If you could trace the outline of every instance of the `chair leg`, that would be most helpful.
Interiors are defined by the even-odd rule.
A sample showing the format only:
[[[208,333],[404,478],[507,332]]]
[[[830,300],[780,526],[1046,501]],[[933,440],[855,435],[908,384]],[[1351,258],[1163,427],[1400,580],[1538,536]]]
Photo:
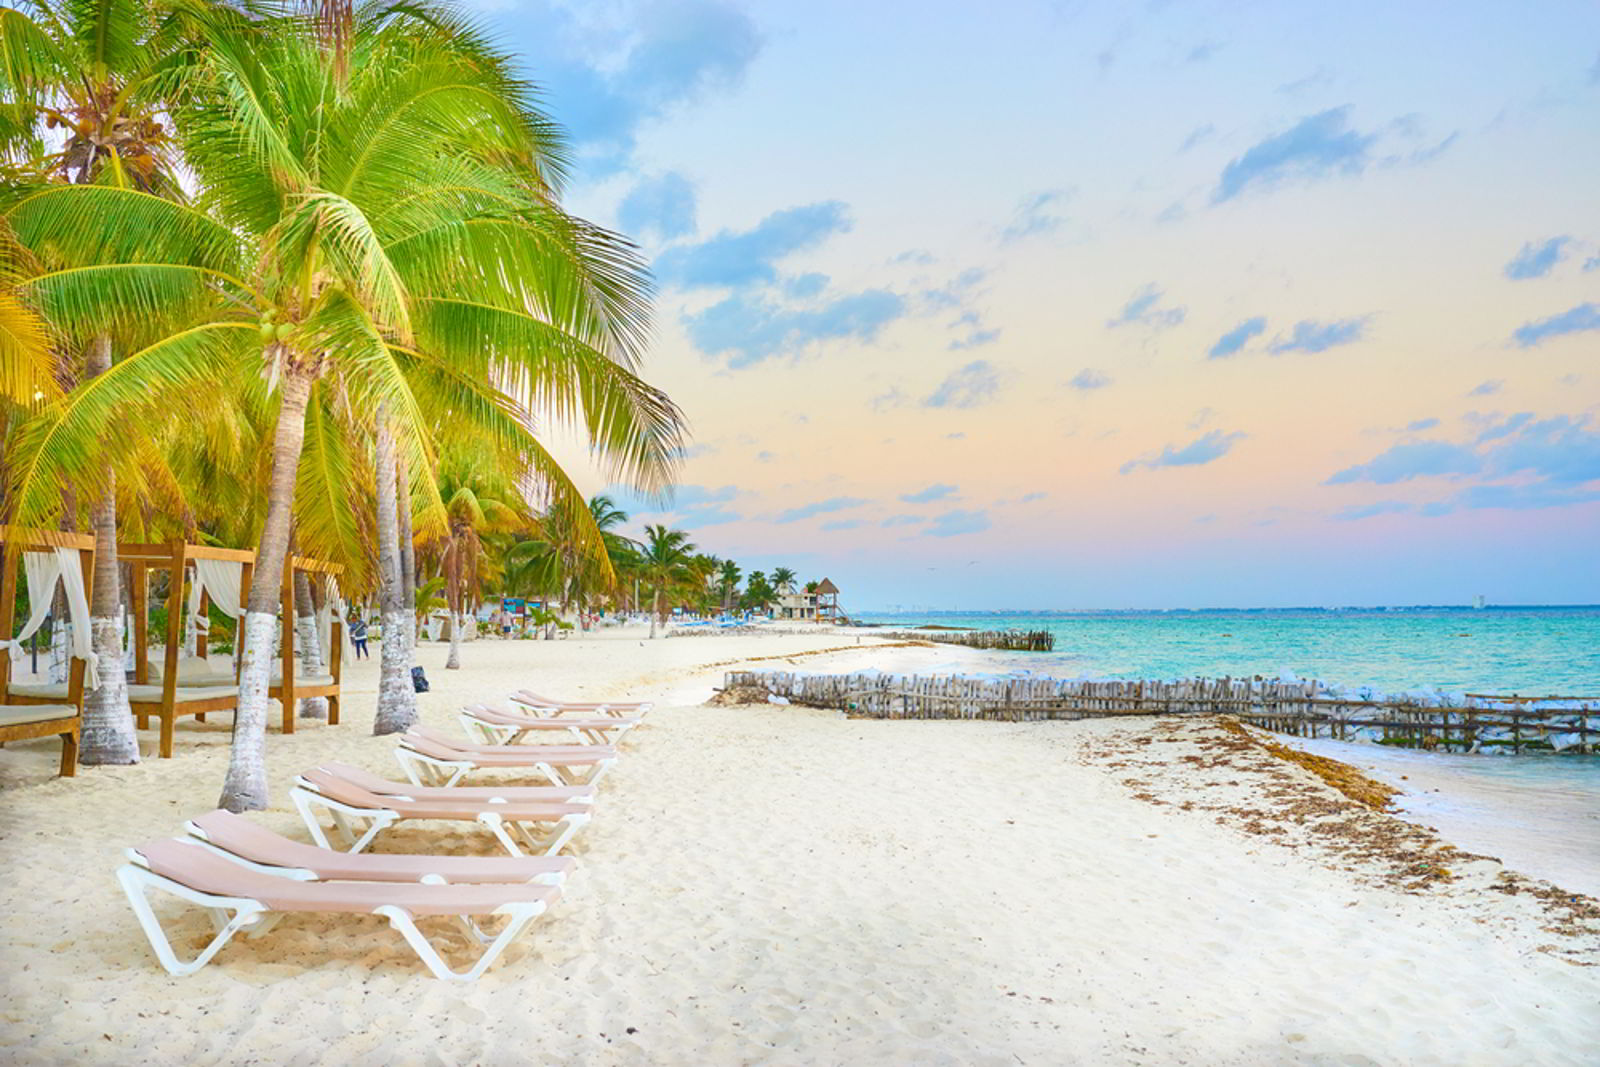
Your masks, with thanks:
[[[119,869],[118,877],[131,906],[159,961],[170,974],[181,977],[194,973],[212,959],[237,932],[258,923],[267,912],[259,902],[236,898],[218,898],[192,891],[178,892],[179,888],[140,866],[129,864]],[[165,888],[170,892],[213,909],[232,913],[232,919],[218,925],[218,933],[194,959],[186,961],[179,957],[151,907],[147,895],[150,888]]]
[[[74,777],[78,760],[79,742],[79,737],[76,730],[63,732],[61,736],[63,743],[60,768],[60,777]]]
[[[508,916],[507,926],[492,940],[474,965],[463,971],[452,970],[443,960],[433,946],[417,927],[412,916],[403,909],[393,905],[385,905],[376,909],[375,913],[384,916],[403,937],[433,975],[442,980],[471,981],[482,975],[527,926],[546,909],[542,902],[506,906],[501,912]]]

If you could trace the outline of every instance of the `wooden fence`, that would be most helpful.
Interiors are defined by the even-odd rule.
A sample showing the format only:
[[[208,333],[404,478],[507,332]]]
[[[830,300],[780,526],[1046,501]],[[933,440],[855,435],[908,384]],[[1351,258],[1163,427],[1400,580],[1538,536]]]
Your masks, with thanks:
[[[898,640],[922,640],[990,650],[1035,651],[1050,652],[1054,647],[1054,635],[1047,631],[968,631],[916,630],[881,635]]]
[[[906,676],[883,674],[818,675],[793,672],[726,672],[724,688],[762,691],[798,704],[843,710],[856,717],[1020,721],[1159,714],[1231,714],[1256,726],[1298,736],[1371,741],[1412,747],[1462,749],[1505,747],[1516,753],[1526,748],[1600,753],[1600,698],[1468,695],[1455,705],[1403,699],[1381,701],[1335,697],[1319,682],[1256,678],[1197,679],[1173,682],[1072,681],[1041,677],[987,679],[962,676]]]

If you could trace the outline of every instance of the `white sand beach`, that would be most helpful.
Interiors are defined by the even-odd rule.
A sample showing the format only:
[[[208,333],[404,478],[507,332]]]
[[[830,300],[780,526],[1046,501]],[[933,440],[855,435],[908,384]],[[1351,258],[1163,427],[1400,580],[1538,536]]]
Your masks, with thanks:
[[[112,876],[124,847],[170,833],[215,803],[227,758],[228,716],[180,724],[176,759],[154,760],[147,732],[144,764],[53,779],[54,743],[13,744],[0,751],[0,832],[6,876],[0,918],[0,1059],[13,1064],[880,1064],[1591,1064],[1600,1060],[1600,935],[1533,883],[1509,883],[1493,860],[1454,860],[1449,876],[1416,876],[1373,852],[1327,844],[1318,818],[1340,819],[1347,843],[1397,819],[1348,813],[1345,801],[1304,770],[1235,746],[1212,723],[1138,719],[1026,724],[865,721],[807,708],[703,706],[724,667],[737,663],[812,670],[933,663],[945,649],[890,649],[848,633],[644,639],[636,630],[547,642],[480,641],[463,646],[463,671],[445,671],[443,645],[420,650],[434,690],[420,699],[426,722],[455,732],[455,707],[529,684],[558,695],[656,699],[573,849],[581,865],[561,903],[485,977],[470,986],[432,980],[384,921],[292,916],[261,940],[238,940],[195,977],[173,980],[158,967]],[[372,660],[350,665],[343,725],[303,724],[294,736],[268,736],[273,808],[255,819],[304,840],[287,792],[294,772],[334,757],[398,778],[391,739],[370,736],[376,669]],[[492,852],[487,835],[412,828],[379,838],[379,851]],[[176,927],[198,938],[209,928],[193,910]],[[1422,847],[1402,834],[1391,853]]]

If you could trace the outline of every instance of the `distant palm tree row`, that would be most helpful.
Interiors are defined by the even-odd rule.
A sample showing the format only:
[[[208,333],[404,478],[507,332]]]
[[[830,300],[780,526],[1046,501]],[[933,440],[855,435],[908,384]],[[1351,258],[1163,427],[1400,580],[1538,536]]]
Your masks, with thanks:
[[[679,409],[638,375],[651,310],[649,273],[629,242],[562,209],[566,142],[502,49],[453,9],[415,2],[233,3],[222,0],[15,0],[0,13],[0,520],[33,528],[92,529],[98,544],[92,610],[95,648],[108,663],[120,659],[119,540],[182,538],[258,549],[243,619],[240,690],[223,805],[235,811],[267,805],[264,740],[270,665],[283,567],[290,551],[342,563],[345,594],[378,601],[385,624],[376,732],[404,729],[417,717],[410,679],[418,574],[437,575],[458,618],[479,589],[554,582],[568,603],[620,588],[608,514],[585,501],[533,431],[534,424],[576,427],[614,479],[649,493],[669,486],[684,438]],[[138,750],[123,679],[111,670],[84,707],[84,762],[137,762]]]

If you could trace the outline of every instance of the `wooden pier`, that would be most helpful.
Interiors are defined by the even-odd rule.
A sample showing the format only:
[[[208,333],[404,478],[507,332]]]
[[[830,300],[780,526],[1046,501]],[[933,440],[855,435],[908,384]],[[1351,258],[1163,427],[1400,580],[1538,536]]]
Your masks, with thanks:
[[[1022,631],[1018,630],[984,631],[914,630],[881,635],[899,640],[923,640],[989,650],[1048,652],[1054,649],[1054,635],[1047,631]]]
[[[1196,679],[1172,682],[1071,681],[1045,677],[986,679],[963,676],[908,676],[881,674],[818,675],[789,672],[736,671],[725,674],[725,688],[772,695],[801,705],[842,710],[855,717],[1027,721],[1136,715],[1229,714],[1258,727],[1296,736],[1370,741],[1398,746],[1460,750],[1510,749],[1600,753],[1600,697],[1539,697],[1468,694],[1455,704],[1399,700],[1381,701],[1336,697],[1320,682],[1260,678]]]

